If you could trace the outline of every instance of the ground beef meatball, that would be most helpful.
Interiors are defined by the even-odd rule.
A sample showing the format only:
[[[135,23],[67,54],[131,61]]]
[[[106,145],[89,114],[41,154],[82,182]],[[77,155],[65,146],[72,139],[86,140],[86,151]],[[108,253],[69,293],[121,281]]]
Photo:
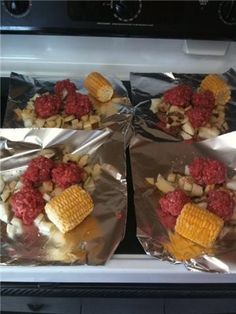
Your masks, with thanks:
[[[177,217],[178,216],[174,216],[167,212],[163,211],[161,207],[158,207],[156,211],[156,213],[158,217],[159,220],[164,227],[168,229],[174,229],[176,223]]]
[[[65,79],[67,80],[57,81],[55,86],[54,89],[55,93],[63,99],[68,95],[72,94],[76,92],[76,87],[74,83],[72,83],[69,79]]]
[[[182,84],[172,88],[166,91],[163,96],[165,102],[166,102],[172,105],[182,107],[187,107],[190,103],[192,95],[193,92],[191,87],[187,85]]]
[[[178,216],[180,213],[183,207],[186,203],[190,202],[190,199],[182,190],[178,189],[177,189],[172,192],[169,192],[162,197],[159,202],[160,206],[164,213],[165,212],[170,214],[173,216]]]
[[[25,172],[22,176],[22,182],[26,185],[37,185],[51,179],[51,171],[55,165],[53,161],[43,156],[39,156],[32,160],[31,160]]]
[[[66,99],[64,110],[67,115],[73,115],[77,118],[79,119],[83,116],[89,114],[93,107],[87,95],[83,95],[79,93],[73,93],[75,94],[70,94]]]
[[[41,213],[44,208],[45,202],[41,193],[37,190],[31,187],[23,187],[20,191],[13,194],[11,201],[11,205],[15,214],[16,217],[22,219],[23,223],[26,225],[30,225],[32,224],[34,219]]]
[[[43,95],[41,96],[36,98],[34,106],[35,106],[35,112],[37,116],[38,117],[44,119],[48,118],[54,115],[58,114],[62,106],[61,99],[56,95]]]
[[[67,188],[74,184],[76,184],[82,181],[83,170],[76,164],[72,162],[68,163],[61,163],[56,166],[52,171],[52,181],[62,188]]]
[[[209,192],[207,201],[208,205],[207,209],[226,221],[230,219],[232,217],[234,209],[235,204],[233,199],[229,193],[225,191],[221,190],[213,190]]]
[[[192,177],[194,178],[195,182],[201,185],[216,184],[220,184],[224,182],[225,182],[226,176],[226,168],[224,164],[217,160],[212,159],[208,158],[195,158],[191,164],[189,166],[189,170]]]
[[[194,107],[187,111],[186,114],[191,124],[194,128],[199,128],[202,126],[203,126],[208,123],[210,119],[213,111],[205,108],[198,107]]]
[[[192,102],[193,106],[200,108],[207,109],[207,110],[212,111],[215,105],[215,99],[214,94],[210,91],[207,90],[202,92],[197,92],[193,94],[192,98]]]

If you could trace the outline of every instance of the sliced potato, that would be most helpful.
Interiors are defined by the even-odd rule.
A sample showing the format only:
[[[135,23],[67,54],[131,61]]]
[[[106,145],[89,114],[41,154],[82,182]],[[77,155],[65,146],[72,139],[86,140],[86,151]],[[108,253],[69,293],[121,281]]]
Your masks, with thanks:
[[[87,154],[83,155],[79,160],[79,165],[80,167],[84,167],[88,164],[89,160],[89,155]]]
[[[56,115],[54,115],[48,118],[47,119],[47,123],[49,121],[53,121],[58,120],[56,119],[60,116]]]
[[[194,128],[193,127],[190,122],[186,122],[186,123],[182,125],[182,128],[184,132],[192,136],[195,134]]]
[[[85,182],[84,185],[84,189],[86,189],[86,190],[91,192],[94,191],[95,187],[95,184],[93,179],[90,175]]]
[[[145,178],[145,180],[148,184],[153,185],[155,185],[155,181],[153,177],[149,177]]]
[[[17,232],[17,228],[14,226],[8,223],[6,229],[6,230],[8,237],[14,240],[15,237]]]
[[[41,221],[45,220],[45,218],[44,214],[40,213],[42,214],[40,214],[35,218],[34,223],[37,227],[39,225]]]
[[[10,190],[12,193],[15,189],[17,182],[18,181],[14,181],[14,180],[10,182],[9,185]]]
[[[89,120],[89,116],[87,115],[85,115],[81,117],[81,119],[84,123],[85,122]]]
[[[44,125],[46,121],[45,119],[40,119],[38,117],[35,121],[36,126],[40,128],[42,128]]]
[[[234,179],[235,180],[231,180],[227,181],[226,186],[228,188],[234,191],[236,191],[236,180]]]
[[[92,129],[92,125],[91,125],[90,121],[87,121],[83,122],[83,129],[91,130]]]
[[[24,125],[26,128],[30,128],[33,127],[33,121],[30,119],[23,119]]]
[[[2,175],[0,175],[0,193],[2,193],[4,189],[5,185],[5,183],[3,179]]]
[[[20,235],[23,234],[23,225],[22,220],[16,217],[13,217],[12,221],[11,219],[11,224],[16,228],[15,231],[16,235]]]
[[[199,127],[199,134],[198,132],[199,137],[206,139],[218,136],[220,133],[220,131],[216,128],[212,127],[212,128],[205,127],[201,127],[200,129]]]
[[[14,109],[15,114],[16,114],[18,119],[22,119],[22,112],[20,108],[15,108],[17,109]]]
[[[44,234],[42,235],[50,236],[55,229],[56,229],[54,225],[50,222],[42,220],[41,221],[38,226],[39,233]]]
[[[176,181],[177,177],[175,173],[170,173],[167,178],[167,182],[168,181],[172,183],[174,183]]]
[[[50,159],[51,158],[54,156],[55,156],[55,151],[52,149],[44,149],[40,151],[40,155],[44,156],[45,157]]]
[[[189,140],[193,138],[192,135],[189,134],[183,131],[181,131],[180,134],[184,140]]]
[[[96,163],[93,167],[92,172],[93,173],[91,173],[94,180],[98,180],[99,176],[100,178],[101,170],[101,165],[97,164]]]
[[[1,198],[3,202],[6,202],[9,197],[10,197],[11,193],[11,191],[8,185],[5,185],[5,186],[1,195]]]
[[[48,121],[47,119],[46,124],[46,126],[52,128],[54,128],[56,126],[56,122],[54,120],[50,120]]]
[[[197,184],[193,183],[191,194],[193,196],[202,196],[203,194],[203,190],[202,186],[201,186]]]
[[[153,113],[157,113],[158,111],[158,106],[162,101],[162,99],[160,98],[154,98],[156,99],[151,99],[151,104],[150,109]]]
[[[159,174],[157,178],[157,180],[155,184],[156,186],[161,192],[166,193],[170,192],[175,190],[175,188],[171,183],[166,180],[165,180],[163,176]]]
[[[43,199],[47,202],[49,202],[51,200],[51,196],[49,194],[45,193],[43,195]]]
[[[74,118],[75,120],[75,116],[73,115],[68,115],[70,116],[66,116],[64,119],[64,122],[68,122],[73,120]]]
[[[0,220],[6,223],[8,223],[9,222],[11,213],[9,209],[9,205],[8,204],[1,201],[0,204]]]

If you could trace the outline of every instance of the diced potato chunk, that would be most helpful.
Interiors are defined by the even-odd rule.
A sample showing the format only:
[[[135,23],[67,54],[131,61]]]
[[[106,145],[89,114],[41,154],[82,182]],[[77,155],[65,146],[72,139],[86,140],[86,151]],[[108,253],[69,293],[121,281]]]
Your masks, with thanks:
[[[144,179],[146,180],[146,182],[151,185],[155,185],[155,181],[153,177],[148,177]]]
[[[7,203],[1,202],[0,203],[0,220],[6,223],[10,222],[9,221],[10,215],[9,205]]]
[[[13,217],[12,221],[11,219],[11,224],[16,228],[15,232],[18,236],[19,235],[23,234],[23,225],[21,219],[17,218],[18,217]]]
[[[170,173],[167,178],[167,181],[174,183],[175,182],[177,177],[175,173]]]
[[[164,179],[162,175],[159,174],[157,178],[156,184],[155,184],[156,186],[161,192],[166,193],[170,192],[175,190],[175,188],[171,183]]]

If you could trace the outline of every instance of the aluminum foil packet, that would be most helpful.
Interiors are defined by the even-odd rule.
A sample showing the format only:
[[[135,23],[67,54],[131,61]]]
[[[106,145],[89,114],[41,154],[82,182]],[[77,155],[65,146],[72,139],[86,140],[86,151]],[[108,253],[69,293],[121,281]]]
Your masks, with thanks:
[[[48,129],[0,129],[1,175],[1,221],[1,237],[1,265],[57,265],[70,264],[79,265],[83,264],[94,265],[102,265],[110,258],[123,238],[126,224],[127,198],[125,153],[124,136],[127,130],[127,124],[117,124],[110,128],[104,128],[103,130],[81,131],[52,128]],[[92,213],[83,220],[78,226],[64,234],[59,231],[49,220],[44,212],[43,220],[35,221],[30,225],[26,225],[14,218],[11,202],[12,195],[22,188],[19,178],[25,171],[30,161],[40,155],[51,158],[56,162],[67,162],[77,163],[83,170],[83,180],[82,187],[91,195],[94,205]],[[62,190],[48,186],[45,191],[40,190],[47,201],[62,192]],[[8,203],[9,208],[3,206]]]
[[[235,70],[231,69],[226,72],[216,76],[224,82],[223,86],[218,86],[219,89],[225,89],[231,94],[225,103],[218,106],[220,100],[215,95],[209,96],[209,91],[202,97],[198,95],[191,96],[191,93],[195,94],[204,92],[200,88],[202,82],[209,74],[191,74],[169,73],[130,73],[130,80],[132,95],[132,101],[135,106],[135,116],[136,126],[144,128],[151,134],[157,130],[159,131],[158,136],[160,140],[192,140],[197,141],[210,138],[236,130],[236,74]],[[185,91],[175,91],[164,98],[164,93],[177,86],[186,85]],[[199,108],[210,106],[213,101],[213,110],[209,115],[204,112],[199,114]],[[209,88],[215,92],[216,84],[221,85],[222,82],[209,82]],[[182,101],[186,101],[186,106],[181,104]],[[187,90],[190,87],[192,91]]]
[[[88,99],[91,107],[89,112],[79,117],[68,113],[64,112],[66,102],[71,92],[61,95],[63,104],[59,112],[47,118],[42,118],[35,114],[35,101],[38,96],[50,94],[55,96],[55,86],[57,82],[67,79],[68,78],[56,78],[58,79],[42,78],[39,79],[16,73],[11,73],[9,87],[9,91],[7,105],[3,125],[4,128],[20,128],[24,127],[31,128],[49,128],[54,127],[68,129],[76,129],[81,130],[100,129],[108,126],[115,121],[125,121],[130,112],[131,106],[127,90],[121,81],[114,77],[106,77],[113,87],[114,92],[110,101],[103,103],[100,102],[90,95],[84,85],[84,79],[73,80],[63,83],[66,86],[71,83],[75,85],[77,94],[88,95],[87,99],[81,99],[83,110],[84,106],[88,106]],[[68,112],[72,112],[70,106],[74,106],[75,99],[70,99],[70,103],[68,107]],[[48,104],[44,105],[44,111]],[[68,89],[72,87],[69,85]]]
[[[137,236],[146,253],[160,260],[169,261],[173,263],[183,263],[189,270],[225,273],[230,272],[236,269],[236,154],[236,132],[225,134],[215,138],[191,144],[187,144],[183,142],[160,141],[159,134],[155,133],[151,134],[142,129],[136,129],[136,133],[131,140],[130,149],[131,164],[134,188],[134,197],[137,227]],[[159,214],[160,200],[166,193],[170,186],[174,189],[185,181],[181,181],[190,171],[185,167],[193,161],[195,157],[199,157],[214,159],[223,163],[227,168],[227,183],[223,185],[208,186],[209,191],[214,188],[224,190],[230,188],[231,202],[234,198],[234,207],[229,220],[225,221],[218,234],[216,240],[210,248],[202,248],[191,241],[184,237],[177,234],[175,230],[176,224],[176,219],[173,223],[173,217],[165,213]],[[203,204],[203,191],[197,192],[198,197],[192,198],[193,189],[193,185],[186,187],[191,196],[191,200],[195,199],[198,207],[206,208],[207,204]],[[185,186],[181,185],[182,191],[185,191]],[[188,223],[186,223],[184,228],[187,228]]]

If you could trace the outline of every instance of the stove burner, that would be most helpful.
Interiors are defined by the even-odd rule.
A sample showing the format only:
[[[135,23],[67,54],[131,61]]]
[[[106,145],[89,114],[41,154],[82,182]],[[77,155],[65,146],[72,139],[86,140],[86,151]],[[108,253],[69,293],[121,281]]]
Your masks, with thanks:
[[[26,1],[16,0],[14,1],[4,0],[3,3],[4,6],[6,11],[12,16],[17,17],[21,17],[26,16],[29,12],[31,8],[32,4],[31,1]]]

